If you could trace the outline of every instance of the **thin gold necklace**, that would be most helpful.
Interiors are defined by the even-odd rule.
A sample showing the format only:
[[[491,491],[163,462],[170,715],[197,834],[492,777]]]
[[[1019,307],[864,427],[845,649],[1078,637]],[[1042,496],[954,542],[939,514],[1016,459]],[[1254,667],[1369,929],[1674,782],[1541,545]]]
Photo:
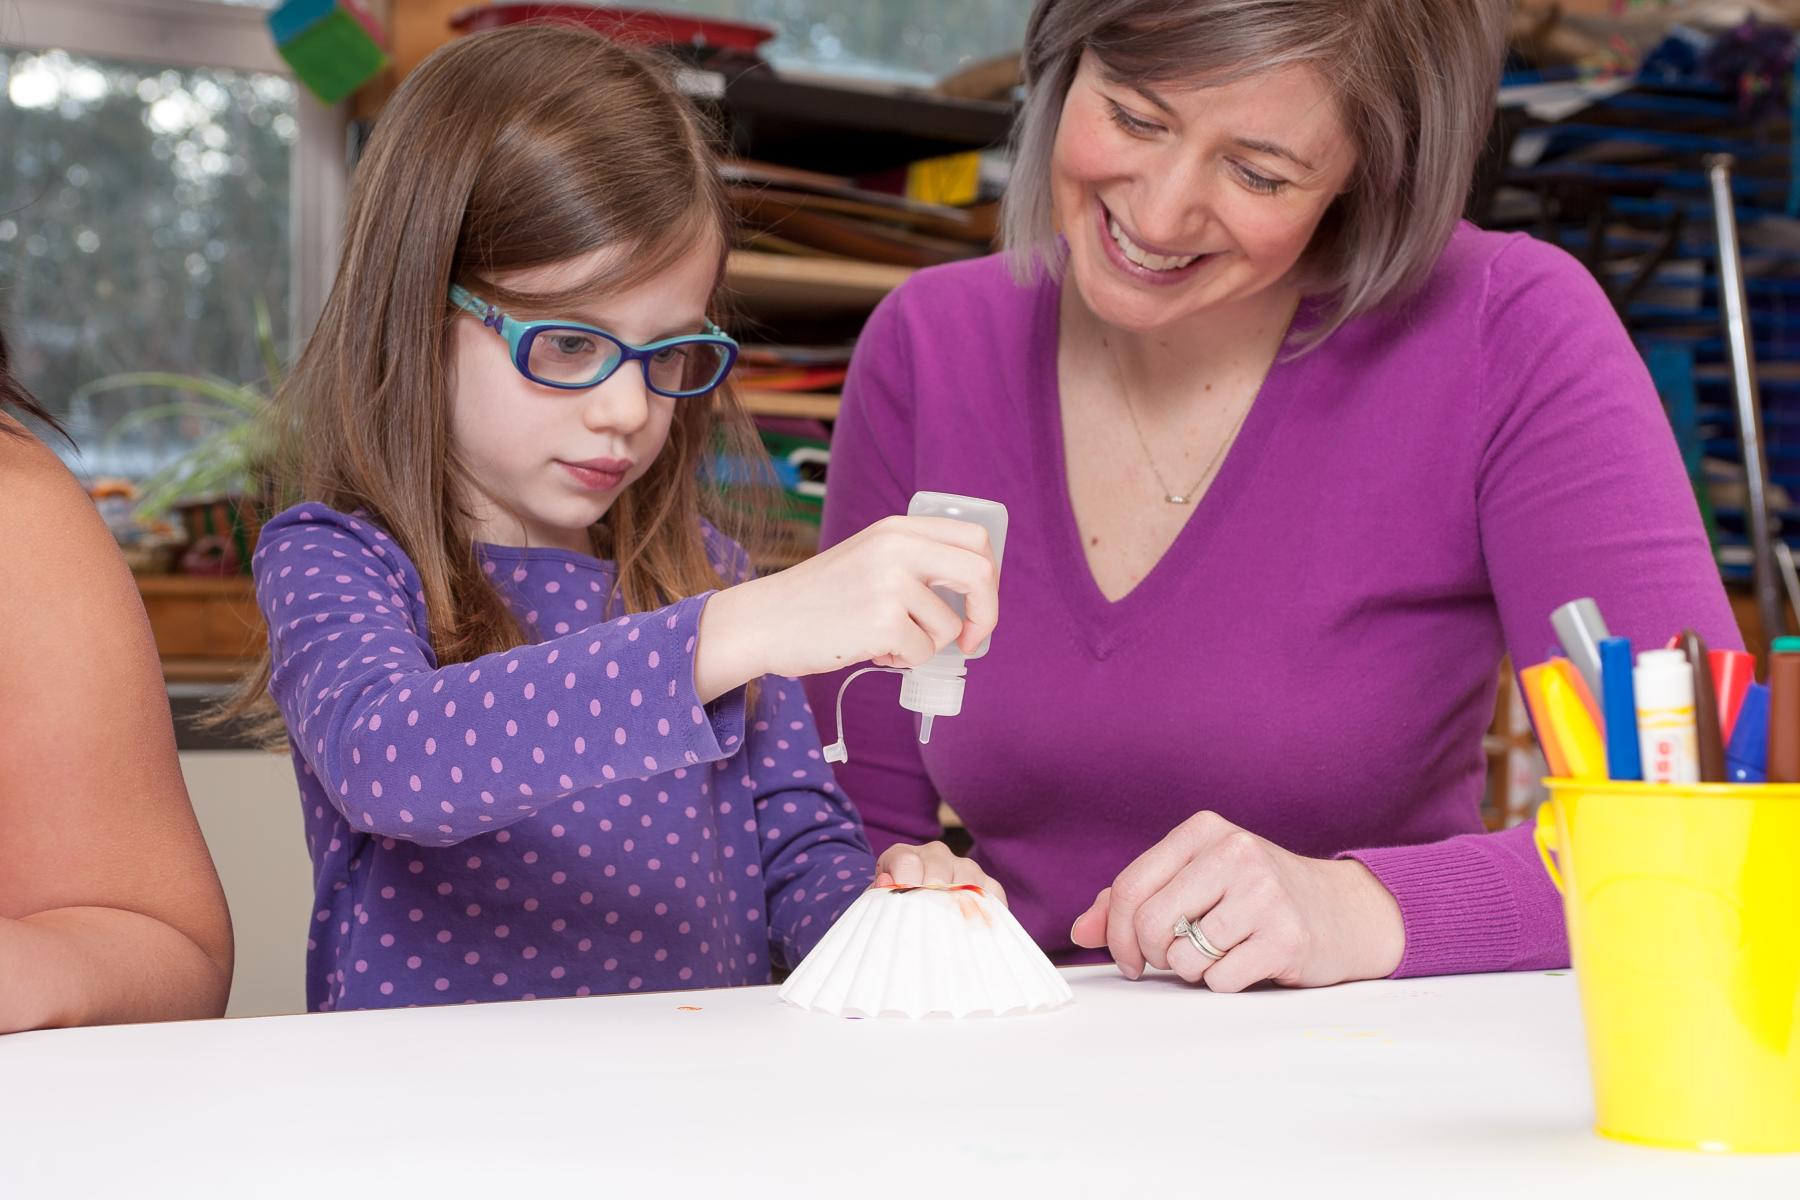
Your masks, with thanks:
[[[1171,505],[1187,505],[1193,502],[1203,485],[1208,483],[1241,429],[1261,388],[1262,380],[1258,381],[1257,388],[1201,474],[1189,488],[1179,491],[1172,488],[1160,471],[1138,419],[1116,357],[1109,342],[1102,336],[1102,342],[1122,400],[1146,461],[1164,494],[1164,500]]]

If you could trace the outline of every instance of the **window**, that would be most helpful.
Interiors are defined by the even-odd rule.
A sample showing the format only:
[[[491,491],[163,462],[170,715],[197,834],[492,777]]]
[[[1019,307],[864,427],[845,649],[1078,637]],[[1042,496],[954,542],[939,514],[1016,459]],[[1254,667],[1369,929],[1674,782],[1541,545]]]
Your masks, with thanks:
[[[680,0],[679,9],[768,25],[780,31],[763,49],[763,56],[776,67],[870,76],[911,83],[930,83],[969,62],[1019,50],[1033,0]]]
[[[138,388],[81,396],[82,386],[117,372],[155,370],[255,383],[268,375],[256,332],[259,309],[268,314],[282,359],[322,299],[344,174],[332,116],[285,75],[256,9],[177,0],[15,0],[15,16],[0,33],[13,46],[0,48],[0,315],[24,382],[67,423],[82,447],[70,463],[83,473],[143,477],[211,431],[198,419],[117,427],[128,412],[172,397]]]

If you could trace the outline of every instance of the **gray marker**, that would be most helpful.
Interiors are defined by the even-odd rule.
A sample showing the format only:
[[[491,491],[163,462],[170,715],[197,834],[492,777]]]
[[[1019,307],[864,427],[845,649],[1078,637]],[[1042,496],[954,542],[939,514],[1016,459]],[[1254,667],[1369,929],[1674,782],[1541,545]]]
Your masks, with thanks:
[[[1582,675],[1597,702],[1603,694],[1599,642],[1611,636],[1595,601],[1591,598],[1580,598],[1558,608],[1551,615],[1552,625],[1566,654]]]

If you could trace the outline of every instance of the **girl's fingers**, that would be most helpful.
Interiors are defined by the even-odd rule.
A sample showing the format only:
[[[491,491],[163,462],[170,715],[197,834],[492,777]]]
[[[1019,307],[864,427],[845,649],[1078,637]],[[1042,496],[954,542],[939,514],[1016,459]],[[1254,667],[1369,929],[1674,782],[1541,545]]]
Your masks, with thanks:
[[[1005,890],[972,860],[957,855],[941,842],[934,842],[921,846],[895,846],[888,849],[878,860],[876,882],[880,885],[945,887],[966,884],[976,885],[1005,903]]]
[[[1007,902],[1006,894],[1002,885],[982,869],[972,860],[958,857],[958,877],[955,882],[973,884],[1000,901],[1004,906]]]
[[[998,570],[985,548],[985,533],[969,525],[982,535],[982,548],[977,551],[926,542],[919,543],[906,563],[907,569],[931,587],[943,587],[964,597],[964,617],[957,639],[966,651],[971,650],[992,632],[999,618]]]
[[[920,587],[910,598],[907,608],[909,617],[931,643],[933,654],[957,640],[964,628],[964,623],[944,600],[927,587]]]
[[[881,856],[878,866],[879,870],[888,876],[892,884],[902,887],[920,887],[925,881],[925,865],[917,847],[897,846],[891,848]]]

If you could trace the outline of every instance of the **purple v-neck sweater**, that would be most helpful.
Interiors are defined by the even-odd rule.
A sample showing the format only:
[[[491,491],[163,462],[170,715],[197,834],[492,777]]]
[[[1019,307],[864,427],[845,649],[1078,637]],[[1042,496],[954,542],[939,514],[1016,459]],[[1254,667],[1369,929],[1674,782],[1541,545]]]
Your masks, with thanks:
[[[253,561],[258,599],[269,628],[275,669],[270,687],[288,726],[317,891],[308,935],[308,1008],[330,1010],[768,983],[772,953],[795,965],[873,877],[874,863],[854,813],[831,778],[800,688],[791,679],[764,678],[752,713],[742,688],[703,705],[694,690],[693,659],[704,594],[661,609],[602,620],[615,580],[615,564],[556,549],[478,548],[486,570],[532,644],[443,667],[433,651],[420,580],[411,558],[374,521],[303,503],[265,526]],[[743,553],[709,529],[709,549],[722,575]]]
[[[1164,558],[1130,595],[1108,603],[1088,570],[1071,509],[1064,462],[1084,451],[1061,430],[1057,370],[1058,283],[1019,287],[997,257],[920,272],[877,310],[860,340],[834,442],[824,540],[835,543],[930,488],[1000,500],[1011,510],[998,625],[989,656],[970,664],[963,714],[939,721],[924,748],[889,676],[858,681],[844,704],[851,759],[837,774],[862,813],[875,847],[935,837],[940,799],[957,811],[1027,930],[1061,961],[1084,961],[1068,939],[1071,922],[1121,869],[1195,811],[1210,810],[1301,855],[1357,857],[1396,895],[1406,923],[1402,975],[1551,967],[1568,961],[1560,904],[1524,829],[1485,835],[1477,813],[1485,779],[1482,746],[1502,654],[1536,663],[1555,642],[1548,614],[1572,597],[1595,596],[1614,631],[1645,647],[1691,625],[1718,648],[1741,646],[1674,442],[1644,366],[1595,283],[1572,258],[1541,242],[1462,227],[1417,297],[1349,323],[1311,354],[1275,365],[1212,486]],[[827,738],[839,676],[807,682]]]

